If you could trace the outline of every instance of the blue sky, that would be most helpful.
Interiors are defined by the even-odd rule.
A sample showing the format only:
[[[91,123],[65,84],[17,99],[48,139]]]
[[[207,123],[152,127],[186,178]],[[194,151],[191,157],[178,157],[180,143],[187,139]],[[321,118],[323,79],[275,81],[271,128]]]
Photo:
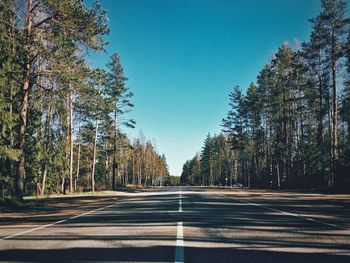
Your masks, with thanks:
[[[291,46],[308,39],[310,31],[310,24],[307,19],[316,16],[320,9],[319,0],[149,0],[102,0],[102,6],[109,11],[110,34],[107,39],[110,43],[105,54],[93,55],[90,59],[93,66],[103,67],[112,53],[116,51],[120,54],[125,73],[130,80],[126,83],[135,94],[134,99],[135,107],[129,116],[137,121],[137,126],[134,130],[126,129],[123,130],[132,137],[137,137],[141,130],[147,138],[155,140],[159,152],[166,155],[171,175],[180,175],[183,163],[194,156],[196,152],[200,151],[205,137],[208,132],[212,134],[220,133],[220,125],[228,110],[228,94],[234,85],[238,85],[245,89],[251,81],[255,81],[260,69],[267,63],[277,49],[285,42],[289,42]]]

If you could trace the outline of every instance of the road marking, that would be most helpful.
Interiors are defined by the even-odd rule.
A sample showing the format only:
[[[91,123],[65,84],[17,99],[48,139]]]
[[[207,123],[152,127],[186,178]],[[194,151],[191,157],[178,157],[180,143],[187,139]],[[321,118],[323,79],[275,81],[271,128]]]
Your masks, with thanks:
[[[177,238],[176,242],[175,259],[174,263],[183,263],[184,261],[184,250],[183,233],[183,224],[182,222],[178,222],[177,229]]]
[[[176,247],[175,250],[175,263],[183,263],[184,261],[184,251],[183,232],[183,224],[182,222],[178,222],[177,227]],[[180,187],[179,200],[179,207],[178,211],[181,212],[182,212],[182,194],[181,189]]]
[[[179,203],[179,207],[178,212],[182,212],[182,195],[181,188],[180,188]]]
[[[303,219],[307,221],[315,222],[316,223],[321,224],[332,227],[344,230],[347,230],[347,228],[334,224],[325,222],[310,218],[294,213],[287,212],[269,207],[263,205],[250,202],[242,200],[238,200],[240,201],[251,205],[258,206],[271,211],[277,212],[282,214],[299,218]]]
[[[344,227],[334,224],[325,222],[315,219],[310,218],[294,213],[288,212],[281,210],[276,209],[259,204],[250,202],[244,200],[238,199],[231,197],[225,195],[227,198],[244,203],[251,205],[256,206],[272,211],[282,214],[299,218],[308,221],[324,225],[332,227],[343,230],[348,230],[348,228]]]
[[[5,240],[10,239],[14,237],[20,236],[26,234],[39,230],[53,226],[59,224],[84,216],[90,214],[94,213],[107,208],[115,206],[117,204],[112,204],[110,205],[96,209],[95,210],[86,212],[69,218],[61,220],[45,225],[35,228],[31,229],[21,232],[4,237],[0,239],[1,240]]]

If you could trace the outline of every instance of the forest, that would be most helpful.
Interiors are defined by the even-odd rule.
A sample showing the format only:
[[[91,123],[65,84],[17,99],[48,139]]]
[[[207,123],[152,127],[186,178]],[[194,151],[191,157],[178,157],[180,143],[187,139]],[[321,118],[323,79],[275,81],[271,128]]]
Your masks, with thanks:
[[[71,193],[79,191],[115,190],[129,184],[140,186],[158,186],[170,183],[170,179],[165,156],[158,153],[155,143],[141,135],[138,139],[132,140],[126,136],[122,128],[134,128],[136,123],[128,117],[128,113],[133,107],[133,94],[127,85],[127,78],[124,73],[120,57],[117,52],[111,55],[104,68],[95,68],[89,65],[89,57],[91,53],[105,52],[108,45],[105,39],[109,32],[107,13],[97,1],[88,7],[82,0],[0,0],[0,198],[9,198],[21,201],[25,195],[46,195],[52,193]]]
[[[252,83],[245,89],[235,86],[229,96],[229,111],[222,121],[222,133],[214,136],[208,135],[205,139],[202,151],[184,164],[181,179],[182,184],[210,186],[214,185],[231,186],[237,183],[249,188],[286,189],[304,189],[317,188],[350,190],[350,30],[347,6],[345,0],[321,0],[321,10],[317,17],[310,19],[312,28],[309,40],[292,49],[286,42],[277,50],[271,59],[259,72],[256,83]]]

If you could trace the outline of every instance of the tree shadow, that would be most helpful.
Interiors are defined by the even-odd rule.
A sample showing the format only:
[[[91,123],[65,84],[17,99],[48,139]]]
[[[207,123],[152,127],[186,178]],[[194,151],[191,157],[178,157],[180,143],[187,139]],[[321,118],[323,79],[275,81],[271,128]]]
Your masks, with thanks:
[[[177,193],[163,195],[161,193],[148,196],[125,197],[118,200],[118,204],[85,216],[66,221],[62,224],[51,226],[47,232],[34,232],[14,237],[4,242],[13,242],[14,249],[8,246],[6,250],[0,250],[0,261],[9,261],[38,262],[95,261],[168,262],[174,261],[177,222],[183,222],[184,229],[185,257],[185,262],[348,262],[350,251],[349,234],[335,229],[334,227],[312,222],[286,214],[282,214],[256,206],[217,196],[202,194],[183,194],[182,199],[183,213],[178,212],[179,198]],[[34,218],[2,218],[1,225],[10,225],[16,223],[36,223],[41,224],[63,219],[61,214],[44,214]],[[54,244],[65,244],[65,242],[73,242],[71,248],[43,249],[28,249],[23,246],[24,242],[37,242],[38,246],[47,242]],[[80,248],[80,240],[85,245],[95,241],[105,242],[107,247]],[[295,200],[283,200],[283,204],[289,206],[293,209],[298,209]],[[72,199],[72,206],[78,209],[80,204],[79,199]],[[171,233],[158,231],[160,227],[169,227]],[[195,234],[192,229],[200,229],[200,235]],[[270,205],[280,202],[277,200]],[[58,230],[65,227],[65,231]],[[102,227],[107,228],[101,232]],[[175,244],[169,246],[162,244]],[[291,251],[302,251],[297,253]],[[310,253],[316,251],[321,253]]]
[[[148,247],[105,248],[91,247],[93,248],[76,248],[54,249],[15,249],[2,251],[0,255],[0,261],[6,261],[37,262],[74,262],[79,261],[100,262],[100,261],[109,262],[174,262],[175,247],[171,246],[152,246]],[[341,255],[333,255],[314,253],[304,253],[282,252],[269,251],[251,250],[232,248],[212,247],[208,248],[192,247],[185,247],[185,262],[235,262],[239,263],[252,262],[281,262],[285,263],[306,262],[310,263],[314,262],[320,263],[333,262],[342,263],[349,262],[349,257]]]

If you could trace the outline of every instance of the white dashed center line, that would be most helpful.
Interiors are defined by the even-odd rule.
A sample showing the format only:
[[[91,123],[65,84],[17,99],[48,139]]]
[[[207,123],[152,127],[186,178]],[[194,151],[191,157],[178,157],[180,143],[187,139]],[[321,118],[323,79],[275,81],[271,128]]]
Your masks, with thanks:
[[[182,222],[178,222],[177,227],[176,250],[175,248],[175,263],[183,263],[184,261],[184,250],[183,231],[183,224]],[[180,188],[179,203],[179,207],[178,211],[181,212],[182,212],[182,195],[181,190]]]
[[[178,212],[182,212],[182,197],[181,188],[180,190],[179,203],[179,207]]]

